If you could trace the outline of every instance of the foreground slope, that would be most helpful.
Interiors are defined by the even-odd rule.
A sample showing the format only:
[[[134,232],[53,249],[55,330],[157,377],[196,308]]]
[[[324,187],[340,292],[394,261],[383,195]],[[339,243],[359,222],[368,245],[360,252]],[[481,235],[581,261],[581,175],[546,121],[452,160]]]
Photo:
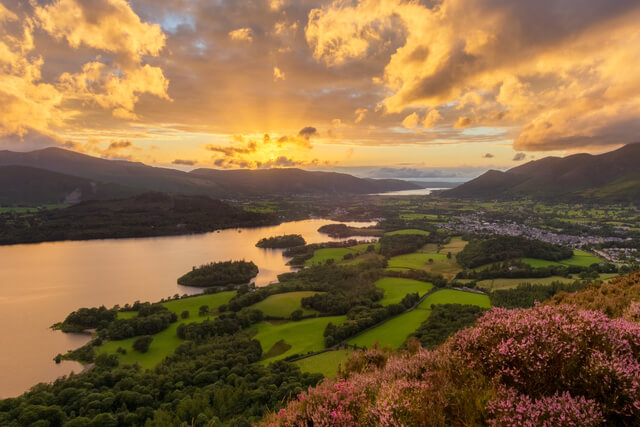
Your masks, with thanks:
[[[527,163],[504,172],[493,170],[487,172],[481,176],[458,187],[441,193],[447,197],[453,197],[483,199],[513,199],[525,197],[537,199],[550,199],[561,196],[567,199],[588,199],[612,201],[627,201],[640,202],[640,143],[627,145],[614,151],[599,155],[577,154],[562,158],[548,157]]]
[[[302,394],[285,409],[271,415],[263,424],[271,426],[318,425],[349,426],[372,425],[414,425],[418,426],[479,425],[509,426],[516,425],[563,425],[570,426],[637,425],[640,421],[640,271],[631,275],[569,295],[560,294],[549,304],[514,310],[493,309],[480,318],[474,326],[458,332],[434,351],[423,350],[416,343],[408,345],[408,351],[390,354],[378,349],[355,354],[346,365],[346,371],[338,380],[328,380]]]

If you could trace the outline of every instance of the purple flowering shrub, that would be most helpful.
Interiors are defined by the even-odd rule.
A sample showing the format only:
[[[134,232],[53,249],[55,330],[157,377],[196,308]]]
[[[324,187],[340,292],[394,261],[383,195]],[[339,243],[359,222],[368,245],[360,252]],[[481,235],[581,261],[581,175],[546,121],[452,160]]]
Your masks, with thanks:
[[[431,351],[418,348],[388,356],[375,349],[371,354],[356,353],[354,361],[347,364],[347,373],[340,380],[328,380],[304,393],[277,414],[273,414],[265,420],[265,425],[308,426],[404,425],[409,426],[467,425],[524,426],[593,426],[607,424],[640,425],[640,325],[624,319],[610,319],[600,312],[581,310],[574,306],[539,306],[524,310],[495,309],[481,317],[475,326],[459,332],[438,349]]]

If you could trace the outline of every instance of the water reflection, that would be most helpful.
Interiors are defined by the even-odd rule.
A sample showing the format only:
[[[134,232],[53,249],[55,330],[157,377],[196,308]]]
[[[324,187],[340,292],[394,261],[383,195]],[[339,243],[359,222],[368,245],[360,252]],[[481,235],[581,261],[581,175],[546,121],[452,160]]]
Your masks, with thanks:
[[[80,241],[7,246],[0,247],[0,346],[0,397],[15,396],[40,381],[49,381],[73,371],[79,372],[82,365],[68,361],[56,366],[52,359],[55,355],[80,346],[88,340],[88,336],[55,332],[49,329],[50,325],[63,319],[65,315],[79,307],[122,304],[137,301],[153,301],[176,294],[198,294],[198,289],[177,285],[175,279],[195,266],[213,261],[245,259],[255,262],[260,270],[255,284],[263,286],[277,279],[277,275],[290,270],[280,250],[267,250],[256,248],[255,243],[262,237],[293,233],[302,234],[309,244],[334,240],[317,232],[317,228],[333,221],[317,219],[285,223],[277,226],[248,229],[232,229],[198,235],[135,239]],[[362,227],[371,223],[352,223]]]

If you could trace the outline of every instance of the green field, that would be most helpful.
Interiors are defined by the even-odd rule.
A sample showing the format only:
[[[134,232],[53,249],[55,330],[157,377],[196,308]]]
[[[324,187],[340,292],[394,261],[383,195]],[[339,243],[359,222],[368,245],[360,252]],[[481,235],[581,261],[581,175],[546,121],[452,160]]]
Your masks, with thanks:
[[[445,244],[439,252],[446,255],[450,251],[452,255],[456,255],[464,249],[468,242],[461,239],[461,237],[452,237],[449,243]]]
[[[435,264],[436,260],[443,262],[448,261],[446,255],[437,253],[410,253],[412,254],[401,255],[390,258],[388,262],[388,268],[395,269],[414,269],[418,270],[423,269],[429,269],[431,264]],[[430,263],[429,260],[433,260],[433,263]]]
[[[5,213],[10,213],[10,212],[19,214],[32,213],[36,213],[40,211],[45,210],[61,209],[66,207],[70,205],[64,204],[53,204],[49,205],[44,205],[40,207],[22,207],[0,206],[0,214]]]
[[[330,259],[336,262],[343,260],[344,256],[348,254],[356,254],[357,252],[349,248],[323,248],[315,251],[314,256],[304,263],[308,266],[325,263]]]
[[[419,293],[421,296],[430,291],[434,286],[430,283],[410,279],[387,277],[374,282],[376,286],[384,290],[384,298],[379,302],[383,306],[400,303],[405,296],[410,293]]]
[[[405,220],[423,220],[423,219],[436,221],[437,219],[438,221],[438,215],[432,214],[427,214],[407,213],[403,213],[399,215],[399,218]]]
[[[418,229],[401,229],[403,230],[398,230],[390,232],[385,233],[385,235],[389,236],[390,235],[422,235],[429,236],[430,232]]]
[[[153,336],[153,341],[147,353],[141,353],[134,350],[132,346],[137,337],[121,340],[105,342],[95,349],[97,353],[117,354],[121,364],[133,364],[138,363],[144,368],[151,369],[161,362],[165,357],[173,353],[183,341],[177,337],[177,329],[180,324],[204,320],[207,316],[202,317],[198,316],[200,306],[207,304],[212,312],[221,305],[225,304],[235,295],[236,291],[227,291],[218,293],[185,298],[162,303],[167,308],[178,315],[178,321],[173,323],[165,330]],[[138,312],[118,312],[118,318],[128,318],[136,316]],[[183,319],[179,316],[184,310],[189,311],[190,315],[189,319]],[[126,354],[121,354],[116,351],[120,347],[126,350]]]
[[[330,259],[334,260],[334,262],[339,262],[343,261],[344,255],[351,254],[356,257],[361,254],[365,254],[369,246],[373,245],[376,250],[380,247],[380,243],[364,243],[345,248],[325,248],[319,249],[314,252],[314,256],[305,262],[305,266],[309,266],[326,263]],[[345,261],[345,264],[353,264],[368,258],[366,256],[361,259],[356,258]],[[370,256],[375,258],[375,253]]]
[[[322,317],[307,319],[296,322],[288,322],[282,323],[265,321],[252,326],[252,330],[256,331],[254,338],[260,341],[264,353],[268,353],[275,344],[282,340],[289,346],[285,351],[267,359],[267,362],[284,358],[296,354],[305,354],[309,352],[322,350],[325,346],[323,333],[328,323],[338,324],[342,323],[346,320],[346,316],[335,316],[331,317]]]
[[[428,317],[431,311],[431,305],[442,304],[452,304],[475,305],[486,308],[490,307],[489,297],[485,295],[449,289],[443,289],[431,294],[415,309],[409,312],[397,316],[375,328],[355,337],[348,341],[349,344],[370,348],[377,342],[382,347],[389,346],[395,349],[400,347],[406,340],[409,335],[416,330]]]
[[[261,301],[251,306],[251,308],[262,311],[264,315],[268,317],[289,318],[292,312],[296,310],[302,310],[304,316],[312,315],[317,313],[317,311],[303,308],[301,305],[301,299],[305,297],[311,296],[322,292],[308,291],[302,291],[298,292],[291,292],[272,295]]]
[[[560,261],[561,264],[568,265],[587,267],[595,263],[601,263],[603,260],[585,251],[575,250],[574,252],[574,256],[566,260]]]
[[[550,276],[552,277],[540,278],[506,278],[490,279],[477,282],[477,287],[488,291],[492,291],[502,289],[511,289],[515,288],[522,283],[549,285],[557,281],[564,283],[573,283],[575,279],[571,279],[559,276]]]
[[[184,310],[189,311],[191,317],[197,317],[199,312],[199,308],[204,305],[209,305],[210,310],[219,307],[220,305],[227,304],[232,297],[236,294],[236,291],[226,291],[217,293],[205,295],[200,295],[162,303],[165,307],[179,316]]]
[[[329,351],[294,362],[292,362],[299,366],[302,371],[312,373],[320,373],[328,378],[332,378],[336,376],[338,372],[338,368],[340,364],[345,362],[354,352],[351,350],[337,350],[335,351]]]

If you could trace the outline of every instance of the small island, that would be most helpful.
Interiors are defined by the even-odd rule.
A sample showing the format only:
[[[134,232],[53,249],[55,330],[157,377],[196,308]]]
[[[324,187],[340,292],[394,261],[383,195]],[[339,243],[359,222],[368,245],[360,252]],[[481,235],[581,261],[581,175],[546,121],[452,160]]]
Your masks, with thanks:
[[[378,237],[382,235],[383,231],[380,229],[369,227],[352,227],[342,223],[340,224],[328,224],[318,228],[318,232],[326,234],[333,238],[344,238],[358,236],[365,236]]]
[[[238,285],[247,283],[258,274],[259,270],[257,266],[251,261],[250,262],[244,261],[232,261],[216,262],[203,265],[198,268],[194,267],[193,270],[180,277],[177,281],[179,285],[198,287],[225,287],[231,285]]]
[[[305,239],[299,234],[287,234],[289,235],[276,236],[265,238],[263,238],[255,244],[260,248],[268,248],[272,249],[277,248],[290,248],[300,246],[304,246],[306,243]]]

